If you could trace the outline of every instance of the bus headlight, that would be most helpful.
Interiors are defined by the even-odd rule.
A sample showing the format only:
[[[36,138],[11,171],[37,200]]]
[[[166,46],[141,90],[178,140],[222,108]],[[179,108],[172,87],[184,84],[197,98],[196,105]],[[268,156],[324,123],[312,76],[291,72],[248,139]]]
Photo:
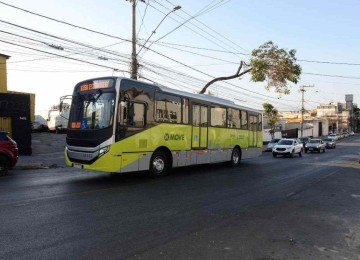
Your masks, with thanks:
[[[106,146],[102,148],[99,150],[99,157],[103,156],[103,155],[109,151],[109,146]]]

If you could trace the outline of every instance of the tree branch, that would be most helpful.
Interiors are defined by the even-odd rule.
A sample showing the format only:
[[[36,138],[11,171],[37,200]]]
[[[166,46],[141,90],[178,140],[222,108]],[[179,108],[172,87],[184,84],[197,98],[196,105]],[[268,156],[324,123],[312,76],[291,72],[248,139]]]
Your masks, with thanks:
[[[234,75],[221,77],[215,78],[206,84],[203,88],[199,93],[200,94],[204,94],[209,86],[218,81],[228,80],[233,79],[239,77],[240,77],[245,74],[251,71],[251,68],[250,68],[246,70],[241,73],[240,72],[240,71],[245,63],[246,62],[241,61],[239,66],[238,69]]]

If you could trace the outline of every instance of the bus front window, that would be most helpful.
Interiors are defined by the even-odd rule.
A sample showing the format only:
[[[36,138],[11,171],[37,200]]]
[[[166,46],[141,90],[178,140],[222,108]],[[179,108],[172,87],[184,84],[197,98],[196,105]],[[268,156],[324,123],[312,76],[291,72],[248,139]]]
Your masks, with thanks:
[[[101,129],[109,127],[113,124],[113,118],[115,107],[115,93],[104,93],[100,91],[95,91],[97,92],[78,93],[77,94],[73,101],[72,108],[72,113],[70,117],[70,127],[74,129],[80,129],[84,130],[89,129]]]

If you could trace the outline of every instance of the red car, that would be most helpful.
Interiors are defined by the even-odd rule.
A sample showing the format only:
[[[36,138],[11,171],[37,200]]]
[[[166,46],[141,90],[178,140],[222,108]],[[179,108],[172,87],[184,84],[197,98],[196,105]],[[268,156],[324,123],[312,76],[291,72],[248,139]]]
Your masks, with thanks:
[[[11,169],[16,163],[18,159],[18,150],[16,142],[9,137],[7,133],[7,132],[0,131],[0,176],[3,176],[7,174],[9,169]]]

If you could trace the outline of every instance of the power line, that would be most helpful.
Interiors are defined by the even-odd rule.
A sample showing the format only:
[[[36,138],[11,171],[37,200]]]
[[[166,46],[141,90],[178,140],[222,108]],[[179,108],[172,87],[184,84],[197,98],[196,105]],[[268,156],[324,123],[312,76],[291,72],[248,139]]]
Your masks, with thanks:
[[[196,31],[188,26],[187,25],[183,25],[187,28],[193,32],[197,35],[198,35],[205,39],[221,48],[226,49],[223,45],[228,45],[223,40],[216,37],[214,35],[207,32],[203,29],[196,25],[191,22],[189,23],[199,30],[213,38],[222,43],[222,45],[216,42],[198,31]],[[154,6],[150,4],[149,6],[161,13],[164,14],[166,14],[165,13]],[[169,9],[165,7],[165,6],[155,0],[154,0],[155,2],[164,8],[168,10],[170,10]],[[181,23],[181,22],[171,17],[169,18],[179,23]],[[184,20],[186,19],[177,14],[174,14]],[[229,47],[233,49],[235,48],[231,47]]]
[[[126,39],[116,36],[105,33],[77,25],[67,22],[56,19],[37,13],[18,7],[4,2],[0,1],[0,4],[2,4],[12,8],[20,10],[27,13],[47,19],[60,23],[80,29],[105,36],[119,39],[124,41],[131,42],[131,40]],[[298,59],[298,61],[312,63],[325,64],[344,65],[355,66],[359,66],[360,64],[360,63],[337,62],[331,61],[305,60],[307,59]],[[246,55],[250,55],[239,52],[229,52],[227,53]],[[185,47],[202,49],[206,50],[206,48],[196,47],[191,46],[187,46]],[[168,2],[172,4],[170,1],[166,0]],[[330,75],[323,75],[326,76],[332,76]],[[0,21],[5,22],[5,21],[0,20]],[[239,47],[243,49],[240,45]],[[349,78],[353,78],[355,77],[351,77]],[[169,44],[171,43],[166,43]],[[210,50],[212,49],[207,49]],[[225,52],[227,51],[222,51]],[[321,74],[316,74],[319,75]]]
[[[82,60],[75,58],[68,57],[66,56],[53,53],[48,52],[25,46],[13,43],[6,41],[0,40],[0,42],[3,42],[12,45],[24,48],[29,49],[40,52],[56,56],[63,58],[64,58],[77,61],[84,63],[101,67],[107,68],[112,70],[126,72],[115,68],[104,65],[94,63]]]
[[[146,15],[149,4],[149,1],[151,0],[147,0],[146,6],[144,12],[143,17],[142,15],[141,23],[138,30],[137,37],[138,38],[142,27],[144,23],[144,19]]]
[[[335,75],[324,74],[314,73],[310,73],[302,72],[302,74],[309,75],[319,76],[330,77],[344,78],[351,79],[360,79],[360,77],[351,76]]]
[[[222,38],[225,39],[234,45],[243,50],[246,52],[248,52],[247,50],[236,43],[234,42],[230,39],[213,29],[206,24],[202,22],[195,18],[196,21],[205,27],[218,35]],[[218,6],[213,7],[213,8],[206,11],[207,12],[212,11],[217,8],[229,2],[231,0],[225,1],[227,2],[222,1],[218,3]],[[184,13],[190,16],[192,16],[186,12],[183,10],[182,10]],[[167,0],[166,0],[167,2],[172,4],[171,1]],[[223,3],[221,4],[221,2],[225,2]],[[205,12],[201,13],[204,14],[204,13]],[[221,5],[219,5],[220,3]]]
[[[183,63],[179,62],[176,60],[158,52],[154,51],[150,49],[150,51],[152,51],[157,54],[169,59],[180,64],[184,65],[184,66],[210,77],[214,77],[210,75],[202,72],[198,70],[193,68],[190,66]],[[123,39],[119,37],[106,34],[94,31],[95,30],[89,30],[89,31],[98,33],[111,37],[119,39],[130,42],[130,40]],[[82,27],[78,26],[74,26],[74,27],[87,30],[89,29]],[[262,94],[259,93],[255,93],[260,95]],[[262,95],[264,96],[268,97],[270,96]],[[62,23],[69,24],[65,22],[64,22]],[[76,42],[75,42],[73,43],[80,44]],[[51,35],[49,36],[53,37],[55,36],[51,36]],[[226,84],[230,84],[230,85],[232,84],[228,83]],[[236,86],[236,87],[238,86],[234,85],[232,86]],[[243,89],[247,91],[249,90]],[[1,0],[0,3],[2,3]],[[50,34],[46,34],[48,35]],[[88,47],[87,45],[86,47]]]
[[[131,42],[131,40],[129,40],[119,37],[108,34],[84,27],[80,26],[67,22],[63,21],[53,18],[40,14],[34,12],[8,4],[1,1],[0,0],[0,4],[1,4],[17,9],[27,13],[47,19],[53,21],[60,23],[76,28],[84,30],[101,35],[119,39],[122,40]]]
[[[358,66],[360,66],[360,63],[355,63],[341,62],[325,61],[310,60],[298,59],[298,61],[303,62],[313,63],[324,64],[342,65]]]

